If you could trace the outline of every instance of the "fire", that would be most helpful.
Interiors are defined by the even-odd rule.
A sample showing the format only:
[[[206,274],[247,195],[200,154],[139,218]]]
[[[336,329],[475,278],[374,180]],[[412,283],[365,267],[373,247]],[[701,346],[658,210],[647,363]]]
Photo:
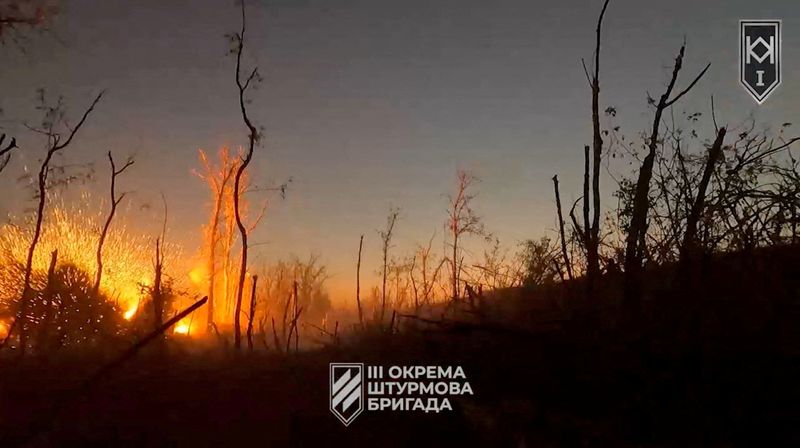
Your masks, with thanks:
[[[47,272],[52,250],[58,250],[58,266],[70,264],[83,271],[93,278],[97,268],[96,253],[100,230],[105,219],[105,209],[96,206],[97,202],[85,197],[82,205],[68,207],[58,203],[49,204],[44,220],[41,236],[33,260],[33,269],[37,272]],[[153,243],[147,235],[134,233],[126,227],[123,217],[118,215],[109,230],[103,249],[103,272],[100,289],[110,301],[118,303],[125,319],[131,320],[139,308],[139,302],[153,278]],[[0,303],[9,301],[19,296],[22,286],[22,271],[32,235],[33,226],[29,223],[10,223],[0,226]],[[172,258],[180,255],[180,251],[176,246],[168,244],[165,252]],[[90,213],[89,203],[99,211]],[[32,285],[39,289],[43,285]]]
[[[190,335],[195,328],[193,320],[191,316],[190,316],[183,319],[177,323],[173,329],[173,333],[179,335]]]
[[[123,316],[125,320],[131,320],[135,315],[138,309],[138,302],[131,307],[127,310],[125,312]]]
[[[189,278],[194,285],[203,285],[206,280],[207,275],[205,267],[196,267],[189,272]]]

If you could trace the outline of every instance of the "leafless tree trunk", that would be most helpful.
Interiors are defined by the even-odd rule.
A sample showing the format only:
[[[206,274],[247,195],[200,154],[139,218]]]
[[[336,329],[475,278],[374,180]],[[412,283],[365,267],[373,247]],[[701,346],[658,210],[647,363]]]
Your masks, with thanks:
[[[247,265],[248,247],[248,230],[245,226],[240,208],[241,182],[244,173],[252,159],[255,146],[260,141],[260,135],[250,119],[246,107],[245,95],[253,80],[259,81],[258,69],[254,68],[246,78],[242,79],[241,68],[241,61],[244,48],[244,42],[246,26],[245,2],[241,2],[241,11],[242,24],[240,32],[233,37],[236,44],[236,62],[235,79],[238,90],[240,112],[244,123],[248,130],[248,149],[237,170],[234,183],[234,208],[236,223],[240,233],[241,243],[241,255],[234,314],[234,345],[236,350],[241,350],[241,339],[240,316]]]
[[[290,323],[289,333],[288,337],[286,341],[286,347],[285,351],[287,354],[290,352],[292,339],[294,335],[295,349],[296,354],[299,350],[299,333],[298,322],[301,314],[303,310],[303,307],[300,307],[292,319]]]
[[[411,270],[413,283],[419,282],[415,289],[415,298],[418,298],[415,303],[416,308],[429,303],[434,289],[439,283],[440,275],[441,271],[448,259],[447,257],[442,257],[436,265],[432,267],[431,263],[436,261],[432,257],[432,245],[435,238],[435,231],[426,245],[418,245],[417,252],[413,257]],[[420,271],[420,275],[418,279],[413,276],[413,271],[417,265]]]
[[[690,213],[687,219],[687,226],[682,247],[681,260],[695,250],[697,242],[697,228],[700,217],[705,207],[706,196],[711,177],[718,161],[722,155],[723,143],[726,133],[726,128],[723,127],[718,130],[716,138],[709,150],[708,157],[701,180],[698,186],[697,195],[692,205]]]
[[[217,243],[216,239],[218,234],[219,224],[219,219],[221,208],[221,202],[222,198],[218,197],[218,201],[216,202],[212,217],[212,226],[210,230],[210,238],[209,257],[207,262],[209,279],[207,315],[206,324],[209,332],[214,324],[215,302],[216,270],[216,249]],[[221,196],[224,190],[220,190],[220,196]]]
[[[285,341],[287,338],[287,334],[289,313],[289,309],[293,302],[295,296],[294,291],[290,291],[285,304],[283,313],[282,324],[282,329],[281,336]]]
[[[453,300],[458,302],[460,295],[460,275],[462,267],[460,257],[459,243],[461,236],[470,234],[481,235],[485,233],[480,219],[472,209],[472,201],[476,196],[469,190],[478,179],[474,176],[464,171],[458,171],[457,176],[457,190],[455,195],[449,197],[449,204],[447,225],[452,239],[451,280],[451,291]]]
[[[104,92],[100,92],[95,98],[75,127],[71,129],[66,139],[62,141],[62,135],[55,130],[56,119],[49,119],[47,128],[39,131],[47,136],[48,142],[48,149],[40,167],[38,175],[38,202],[36,212],[36,217],[33,237],[29,246],[24,271],[22,294],[17,315],[0,347],[4,347],[17,328],[19,329],[20,343],[20,355],[24,355],[27,347],[27,314],[31,293],[31,280],[34,256],[41,234],[47,194],[47,182],[50,171],[50,163],[54,155],[68,147],[77,133],[102,97]],[[61,112],[56,109],[49,110],[56,115]]]
[[[588,257],[590,234],[590,204],[589,199],[591,178],[590,169],[591,171],[590,160],[590,148],[587,144],[584,148],[584,171],[583,194],[582,203],[583,201],[583,230],[579,233],[582,239],[582,243]]]
[[[552,179],[554,184],[554,189],[557,208],[557,212],[559,224],[559,228],[563,260],[568,274],[568,279],[573,280],[573,274],[571,265],[568,254],[567,247],[561,203],[560,197],[558,177],[555,174]],[[558,272],[561,272],[560,268]]]
[[[382,243],[382,279],[381,296],[380,325],[382,326],[384,322],[386,303],[386,299],[387,293],[386,289],[388,270],[388,254],[391,247],[391,242],[393,235],[393,230],[399,214],[399,209],[395,208],[391,208],[389,213],[385,230],[379,232]]]
[[[233,302],[231,291],[234,264],[232,258],[232,252],[235,240],[235,236],[238,231],[236,227],[235,213],[230,213],[225,220],[225,237],[222,245],[223,257],[223,264],[222,268],[223,278],[223,296],[225,307],[224,315],[231,315]],[[230,198],[231,204],[227,206],[232,208],[233,196],[232,192]]]
[[[129,167],[135,163],[132,159],[128,159],[124,166],[117,171],[112,154],[109,150],[107,155],[111,166],[111,176],[110,191],[111,207],[110,212],[105,222],[101,232],[96,253],[97,269],[93,289],[93,293],[96,297],[99,291],[101,280],[103,267],[102,258],[102,252],[104,243],[109,229],[119,203],[124,199],[126,193],[122,193],[118,198],[115,191],[116,183],[116,178]]]
[[[283,348],[277,333],[274,316],[271,320],[272,323],[273,339],[275,347],[278,352],[282,352],[282,348]]]
[[[293,313],[294,315],[290,324],[289,332],[286,341],[286,348],[285,352],[288,354],[291,347],[292,337],[294,334],[295,350],[296,354],[299,350],[299,331],[298,324],[299,318],[303,310],[303,307],[299,306],[298,291],[298,285],[296,281],[293,284],[293,296],[294,308]]]
[[[156,238],[155,244],[154,279],[151,293],[154,315],[154,329],[156,330],[162,326],[165,312],[166,312],[166,298],[163,290],[164,246],[166,235],[168,216],[168,208],[166,198],[162,192],[161,196],[164,208],[164,215],[161,232],[160,236]]]
[[[592,299],[594,284],[599,274],[599,252],[600,200],[600,172],[603,144],[599,120],[599,97],[600,87],[599,83],[601,36],[602,23],[609,1],[605,0],[596,25],[596,42],[594,54],[594,61],[593,74],[591,82],[592,100],[592,125],[593,131],[592,154],[592,221],[590,226],[587,210],[589,198],[587,185],[584,186],[584,214],[585,220],[584,224],[587,236],[586,240],[587,260],[587,298]],[[585,171],[588,173],[588,163]]]
[[[211,188],[213,196],[213,204],[207,240],[208,250],[207,268],[208,272],[208,291],[207,324],[208,332],[213,330],[217,301],[216,293],[217,279],[217,260],[220,241],[223,241],[222,248],[225,258],[222,269],[224,278],[223,299],[227,299],[227,289],[228,263],[233,233],[228,231],[234,226],[225,225],[222,230],[226,232],[224,241],[221,239],[220,224],[224,212],[227,216],[229,208],[225,206],[231,203],[232,197],[230,182],[234,175],[237,168],[237,163],[226,147],[218,152],[219,164],[219,170],[209,162],[205,152],[200,151],[200,159],[204,166],[204,173],[195,173],[206,182]]]
[[[298,325],[297,327],[299,317],[302,307],[299,306],[298,283],[299,282],[295,281],[293,283],[294,309],[294,314],[295,316],[292,323],[295,333],[295,351],[297,352],[299,342]]]
[[[18,147],[17,144],[16,139],[12,137],[11,139],[5,147],[3,146],[7,135],[4,133],[0,135],[0,172],[2,172],[9,162],[11,156],[10,151]]]
[[[666,90],[655,105],[656,107],[651,134],[648,141],[648,152],[641,166],[636,186],[632,213],[628,236],[626,241],[625,264],[625,270],[626,274],[624,300],[626,308],[635,316],[638,312],[641,293],[641,269],[644,247],[643,243],[647,230],[647,216],[650,205],[649,192],[655,158],[659,142],[661,121],[664,110],[671,106],[693,88],[709,68],[710,63],[697,75],[687,88],[670,99],[679,73],[681,69],[685,50],[685,43],[681,48],[675,62],[671,78]]]
[[[419,294],[419,290],[417,281],[414,275],[417,259],[417,255],[418,254],[414,253],[411,260],[409,268],[409,276],[411,283],[414,302],[414,308],[415,312],[419,310],[420,305]]]
[[[121,355],[102,367],[84,383],[83,388],[94,384],[99,381],[109,373],[123,364],[133,357],[143,348],[155,340],[163,340],[163,336],[167,330],[179,322],[207,302],[207,297],[204,297],[199,300],[164,323],[156,328],[124,352]]]
[[[41,351],[46,351],[48,347],[47,347],[52,317],[53,295],[53,288],[58,255],[58,251],[54,250],[51,254],[51,259],[47,276],[47,284],[44,293],[44,314],[40,326],[37,343],[37,348]]]
[[[255,316],[257,299],[256,295],[256,291],[258,276],[254,275],[253,277],[250,303],[248,320],[247,331],[246,330],[248,349],[249,351],[253,351],[253,339],[252,341],[253,324]]]
[[[356,298],[358,310],[359,324],[363,329],[363,315],[362,306],[360,298],[360,271],[362,254],[363,242],[363,235],[361,235],[359,245],[357,267],[357,283]]]
[[[158,330],[163,325],[164,307],[164,297],[162,289],[163,257],[162,245],[163,241],[161,238],[156,238],[154,280],[151,295],[154,313],[154,330]]]

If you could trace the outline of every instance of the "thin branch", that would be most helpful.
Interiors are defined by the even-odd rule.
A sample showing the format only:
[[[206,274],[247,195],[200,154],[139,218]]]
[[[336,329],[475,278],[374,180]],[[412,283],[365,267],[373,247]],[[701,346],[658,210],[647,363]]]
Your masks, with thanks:
[[[690,91],[705,74],[710,67],[711,63],[708,63],[704,69],[700,72],[688,86],[671,100],[667,101],[664,105],[664,107],[668,107],[676,102],[683,96]]]

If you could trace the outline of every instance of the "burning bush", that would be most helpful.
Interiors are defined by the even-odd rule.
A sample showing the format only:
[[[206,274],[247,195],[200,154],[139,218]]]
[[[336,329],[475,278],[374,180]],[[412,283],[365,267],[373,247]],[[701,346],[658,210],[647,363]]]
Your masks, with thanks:
[[[112,325],[117,318],[131,320],[140,308],[139,304],[147,294],[145,290],[152,283],[153,271],[150,246],[144,236],[131,233],[122,223],[116,223],[109,230],[104,246],[104,270],[99,292],[91,298],[92,278],[97,267],[95,253],[98,242],[101,219],[100,213],[89,213],[87,206],[66,207],[62,205],[53,205],[46,214],[41,237],[34,256],[32,289],[40,296],[46,285],[51,251],[58,250],[57,286],[64,291],[70,291],[64,301],[83,300],[78,308],[67,312],[66,318],[84,318],[93,313],[103,316]],[[0,309],[9,319],[22,293],[24,265],[32,235],[31,226],[9,223],[0,227]],[[32,304],[32,319],[40,317]],[[175,248],[169,247],[171,256],[180,253]]]
[[[72,264],[65,264],[54,270],[52,277],[42,272],[37,272],[35,285],[39,285],[32,295],[28,315],[29,334],[33,335],[35,343],[42,349],[79,345],[84,346],[96,346],[102,342],[117,338],[124,331],[124,320],[119,306],[109,301],[103,294],[92,294],[92,281],[90,275]],[[9,310],[16,314],[19,300],[9,303]]]

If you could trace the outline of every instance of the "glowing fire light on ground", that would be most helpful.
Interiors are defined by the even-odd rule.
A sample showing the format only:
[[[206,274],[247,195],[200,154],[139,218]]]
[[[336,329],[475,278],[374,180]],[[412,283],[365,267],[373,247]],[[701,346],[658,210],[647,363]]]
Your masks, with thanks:
[[[123,316],[125,320],[131,320],[135,315],[138,309],[138,302],[131,307],[125,311]]]
[[[192,315],[190,315],[180,321],[174,326],[172,330],[173,334],[190,336],[195,334],[197,329],[197,323]]]
[[[125,226],[123,217],[117,216],[109,230],[103,249],[103,272],[100,288],[108,300],[118,303],[125,319],[131,320],[139,309],[139,302],[147,294],[146,289],[153,279],[153,244],[150,237],[132,232]],[[58,250],[58,266],[73,265],[93,278],[96,271],[96,250],[100,230],[105,219],[104,209],[88,197],[83,202],[97,208],[98,212],[87,212],[88,205],[69,207],[56,203],[50,205],[45,217],[41,236],[33,260],[34,272],[47,273],[52,250]],[[6,303],[19,297],[22,287],[23,268],[32,235],[32,223],[0,225],[0,303]],[[180,256],[180,249],[168,243],[166,253],[174,260]],[[38,289],[44,285],[33,284]]]

